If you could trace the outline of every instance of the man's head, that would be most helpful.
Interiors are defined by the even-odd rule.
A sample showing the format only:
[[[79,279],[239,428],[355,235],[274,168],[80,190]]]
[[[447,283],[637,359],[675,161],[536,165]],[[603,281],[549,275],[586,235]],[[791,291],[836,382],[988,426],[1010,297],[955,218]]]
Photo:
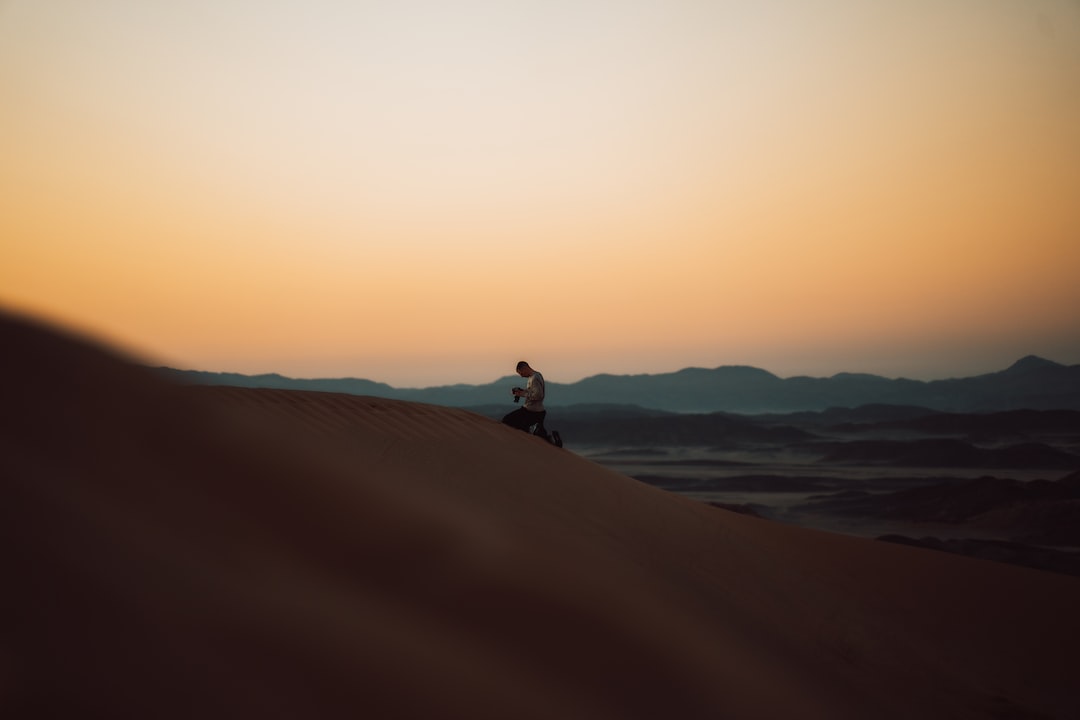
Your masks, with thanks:
[[[534,372],[526,361],[519,361],[516,367],[516,371],[519,375],[523,377],[527,377],[531,376]]]

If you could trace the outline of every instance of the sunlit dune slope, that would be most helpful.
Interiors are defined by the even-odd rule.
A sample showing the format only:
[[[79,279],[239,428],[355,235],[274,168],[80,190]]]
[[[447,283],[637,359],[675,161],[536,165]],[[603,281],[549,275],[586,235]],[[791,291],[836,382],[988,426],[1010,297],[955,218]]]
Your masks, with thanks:
[[[1080,716],[1075,680],[1080,664],[1080,583],[1078,579],[790,527],[729,513],[656,490],[480,416],[453,409],[332,394],[178,386],[91,345],[9,317],[0,320],[0,367],[5,389],[0,434],[3,631],[0,635],[0,716],[558,718],[963,718]]]

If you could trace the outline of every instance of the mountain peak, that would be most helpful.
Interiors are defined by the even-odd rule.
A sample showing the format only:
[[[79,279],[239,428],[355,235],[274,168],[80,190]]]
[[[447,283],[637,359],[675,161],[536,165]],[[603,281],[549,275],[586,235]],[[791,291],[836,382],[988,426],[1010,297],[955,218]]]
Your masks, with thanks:
[[[1045,369],[1062,367],[1060,364],[1034,355],[1029,355],[1022,358],[1009,367],[1004,371],[1009,373],[1028,372]]]

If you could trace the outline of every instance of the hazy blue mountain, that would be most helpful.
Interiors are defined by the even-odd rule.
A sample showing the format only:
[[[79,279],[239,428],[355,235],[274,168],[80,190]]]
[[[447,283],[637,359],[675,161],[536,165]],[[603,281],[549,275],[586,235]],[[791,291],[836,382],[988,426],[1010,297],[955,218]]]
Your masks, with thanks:
[[[675,412],[731,412],[747,414],[784,413],[879,405],[915,406],[931,410],[951,412],[985,412],[1019,409],[1080,409],[1080,365],[1067,366],[1029,355],[1002,371],[972,377],[925,381],[886,378],[867,374],[842,373],[826,378],[800,377],[782,378],[759,368],[729,365],[713,369],[689,368],[671,373],[644,375],[596,375],[568,385],[548,381],[548,407],[622,404]],[[507,376],[487,385],[456,385],[407,390],[363,379],[293,379],[274,374],[253,376],[161,369],[174,376],[194,383],[315,390],[386,397],[458,407],[501,405],[513,410],[509,389],[524,382],[518,376]]]

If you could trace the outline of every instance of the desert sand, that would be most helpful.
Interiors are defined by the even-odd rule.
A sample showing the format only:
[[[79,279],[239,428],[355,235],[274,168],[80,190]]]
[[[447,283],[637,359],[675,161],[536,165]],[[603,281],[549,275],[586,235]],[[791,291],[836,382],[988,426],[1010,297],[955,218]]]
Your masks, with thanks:
[[[0,636],[0,717],[742,718],[1080,718],[1080,579],[790,526],[732,513],[664,492],[478,415],[441,407],[325,393],[181,386],[101,346],[8,315],[0,318],[0,366],[4,385],[0,455],[4,630]]]

